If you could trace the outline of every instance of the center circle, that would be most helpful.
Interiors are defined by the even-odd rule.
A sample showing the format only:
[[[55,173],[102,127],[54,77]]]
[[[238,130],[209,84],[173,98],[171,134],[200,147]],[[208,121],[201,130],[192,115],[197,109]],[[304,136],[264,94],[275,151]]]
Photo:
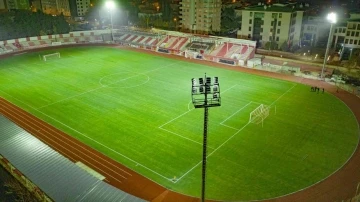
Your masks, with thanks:
[[[140,73],[128,72],[123,71],[125,72],[120,72],[108,75],[105,76],[100,79],[99,82],[102,87],[115,88],[131,88],[139,86],[144,84],[148,82],[150,79],[148,75]]]

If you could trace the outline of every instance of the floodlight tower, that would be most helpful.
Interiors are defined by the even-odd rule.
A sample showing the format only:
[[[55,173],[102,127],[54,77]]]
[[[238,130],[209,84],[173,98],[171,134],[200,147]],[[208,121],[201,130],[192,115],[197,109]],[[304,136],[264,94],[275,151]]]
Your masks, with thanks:
[[[205,190],[206,174],[207,148],[208,114],[208,107],[216,107],[221,106],[220,87],[218,80],[218,77],[210,78],[212,77],[207,77],[205,72],[205,77],[197,79],[192,78],[192,101],[195,108],[204,108],[204,120],[203,139],[203,143],[202,166],[202,178],[201,197],[201,201],[204,202],[205,200]]]
[[[334,25],[337,21],[337,14],[333,12],[332,12],[327,15],[327,19],[330,23],[331,26],[330,27],[329,35],[327,43],[327,47],[326,50],[323,64],[321,74],[321,79],[324,78],[324,71],[326,63],[328,59],[328,55],[332,40],[331,38],[333,26],[333,23]]]
[[[114,1],[110,0],[108,1],[106,1],[105,5],[108,10],[109,10],[110,14],[111,28],[111,32],[112,42],[114,41],[113,28],[113,26],[112,13],[115,8],[115,4]]]

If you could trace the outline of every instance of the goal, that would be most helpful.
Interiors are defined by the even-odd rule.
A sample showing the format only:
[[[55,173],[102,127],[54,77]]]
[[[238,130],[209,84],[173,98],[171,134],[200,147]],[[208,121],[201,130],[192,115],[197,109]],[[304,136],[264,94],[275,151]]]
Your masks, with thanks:
[[[250,113],[249,123],[253,123],[257,124],[262,123],[262,126],[265,118],[269,115],[270,107],[266,105],[262,104],[259,106],[251,112]]]
[[[45,55],[41,55],[43,56],[41,57],[43,61],[46,61],[53,58],[60,58],[60,53],[58,52],[54,53],[48,54]]]

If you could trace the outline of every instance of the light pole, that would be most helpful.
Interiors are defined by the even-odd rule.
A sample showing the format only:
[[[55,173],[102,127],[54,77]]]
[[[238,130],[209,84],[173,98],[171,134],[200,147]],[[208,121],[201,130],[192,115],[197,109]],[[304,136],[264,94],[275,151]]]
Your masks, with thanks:
[[[174,20],[175,24],[175,31],[177,31],[177,18],[172,19]]]
[[[114,1],[108,0],[110,1],[106,1],[105,5],[108,10],[109,10],[110,14],[111,28],[111,32],[112,42],[114,41],[113,28],[112,12],[114,10],[115,6],[115,5]]]
[[[336,13],[332,12],[327,15],[327,19],[330,23],[331,26],[330,27],[329,35],[326,49],[323,65],[321,73],[321,79],[325,78],[324,77],[324,71],[328,56],[328,55],[332,40],[331,38],[332,34],[333,24],[335,24],[337,21],[337,17]]]
[[[204,120],[203,139],[203,143],[202,166],[202,178],[201,197],[201,201],[204,202],[205,200],[205,192],[206,172],[207,150],[207,145],[208,111],[208,107],[214,107],[221,106],[220,87],[218,80],[218,77],[211,78],[206,76],[206,73],[204,78],[200,78],[198,79],[192,78],[192,101],[195,108],[204,108]]]

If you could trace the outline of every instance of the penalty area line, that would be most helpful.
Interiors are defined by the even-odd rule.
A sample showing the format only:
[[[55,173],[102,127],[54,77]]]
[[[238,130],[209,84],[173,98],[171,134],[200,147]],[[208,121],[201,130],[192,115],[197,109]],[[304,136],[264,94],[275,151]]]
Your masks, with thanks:
[[[230,140],[243,130],[244,128],[250,124],[250,122],[247,123],[247,124],[242,127],[242,128],[237,131],[230,137],[219,146],[213,151],[208,155],[207,154],[206,159],[212,155],[224,145]],[[173,183],[176,183],[182,179],[186,176],[199,165],[202,163],[202,159],[201,161],[191,168],[186,172],[179,178]],[[270,106],[274,104],[278,101],[286,94],[296,86],[298,85],[296,84],[295,84],[291,87],[285,92],[281,95],[274,101],[273,102]]]

